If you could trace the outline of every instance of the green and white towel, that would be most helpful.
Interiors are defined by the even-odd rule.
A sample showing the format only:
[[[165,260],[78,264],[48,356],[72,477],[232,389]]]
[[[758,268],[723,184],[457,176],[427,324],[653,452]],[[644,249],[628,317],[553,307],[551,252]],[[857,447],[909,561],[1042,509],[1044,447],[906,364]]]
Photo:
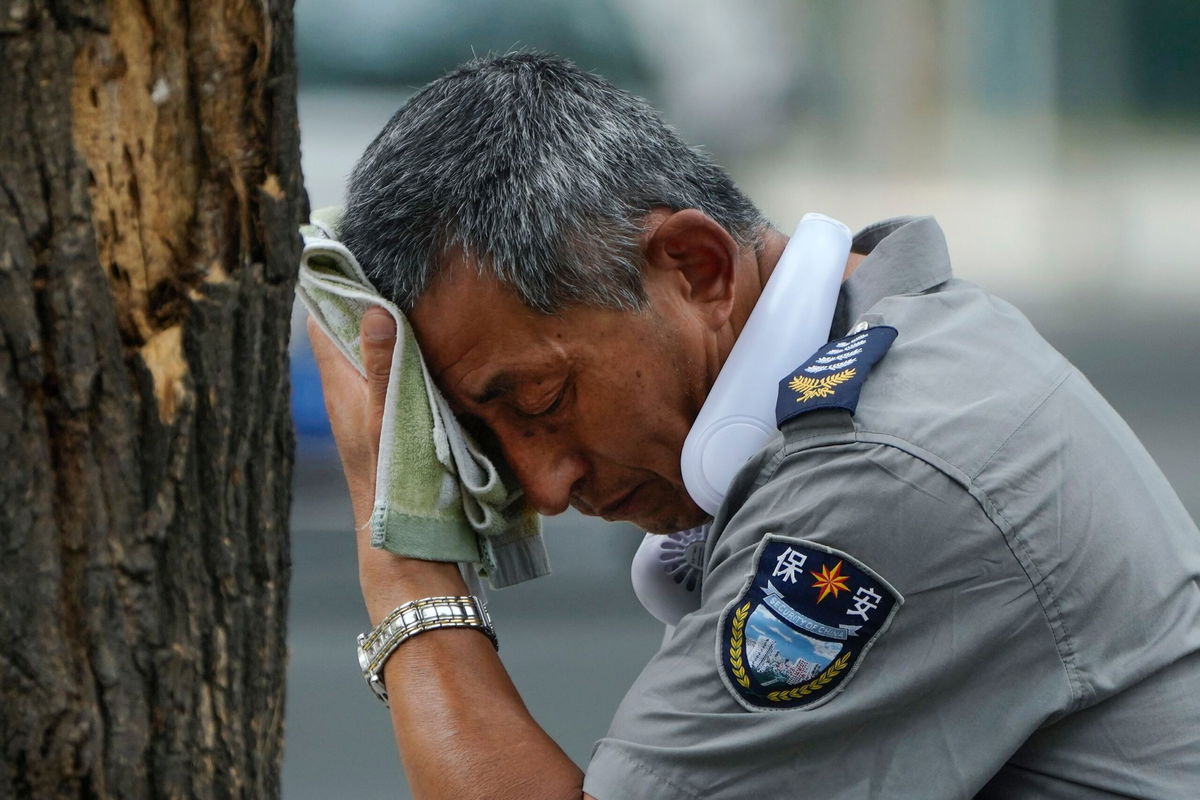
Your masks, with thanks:
[[[304,244],[296,292],[312,316],[348,360],[365,376],[359,346],[361,315],[372,306],[384,307],[397,321],[397,342],[391,366],[380,444],[374,508],[371,520],[372,545],[400,555],[428,560],[473,563],[496,589],[548,574],[549,563],[541,533],[540,516],[529,507],[514,480],[500,470],[463,429],[429,375],[411,327],[402,312],[374,289],[352,253],[336,239],[342,209],[328,208],[313,212],[310,225],[301,227]]]

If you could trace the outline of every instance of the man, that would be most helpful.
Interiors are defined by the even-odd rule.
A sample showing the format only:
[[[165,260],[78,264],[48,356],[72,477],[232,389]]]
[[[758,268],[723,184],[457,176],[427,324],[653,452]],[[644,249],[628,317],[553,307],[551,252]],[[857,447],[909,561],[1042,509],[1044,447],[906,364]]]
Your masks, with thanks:
[[[1080,375],[1009,305],[952,276],[941,231],[926,217],[878,223],[856,236],[827,346],[780,378],[780,435],[740,471],[711,524],[701,607],[683,618],[630,691],[584,776],[530,718],[487,638],[464,628],[425,632],[398,646],[383,669],[405,773],[418,797],[558,798],[841,797],[1187,797],[1200,783],[1200,534],[1136,438]],[[683,489],[679,464],[682,442],[786,244],[717,166],[682,144],[644,103],[556,58],[521,54],[471,63],[428,86],[401,109],[363,156],[352,177],[343,238],[378,287],[408,313],[432,374],[457,413],[491,436],[537,510],[554,515],[568,506],[665,534],[708,519]],[[382,405],[395,330],[387,313],[367,313],[363,324],[366,382],[313,330],[330,412],[358,521],[361,583],[373,625],[406,601],[468,593],[454,565],[399,558],[370,547],[361,531],[370,516]]]

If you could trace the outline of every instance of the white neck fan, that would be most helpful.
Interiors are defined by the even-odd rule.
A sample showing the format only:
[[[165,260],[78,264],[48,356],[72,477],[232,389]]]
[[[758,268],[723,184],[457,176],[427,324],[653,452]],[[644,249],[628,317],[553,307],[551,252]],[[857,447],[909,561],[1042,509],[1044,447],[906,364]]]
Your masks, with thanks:
[[[704,511],[715,515],[735,474],[776,432],[774,411],[779,380],[826,343],[851,243],[851,233],[845,225],[821,214],[809,213],[802,218],[774,269],[685,440],[681,456],[682,475],[687,492]],[[631,568],[634,593],[651,614],[670,627],[699,605],[704,545],[709,525],[667,535],[648,534],[635,555]]]

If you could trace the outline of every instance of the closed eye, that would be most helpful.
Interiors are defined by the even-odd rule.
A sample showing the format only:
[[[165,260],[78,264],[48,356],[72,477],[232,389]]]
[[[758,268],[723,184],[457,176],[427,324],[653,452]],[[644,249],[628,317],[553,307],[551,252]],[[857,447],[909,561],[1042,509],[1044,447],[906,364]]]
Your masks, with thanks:
[[[548,416],[559,410],[562,405],[567,393],[567,382],[564,382],[558,391],[542,409],[535,411],[526,411],[518,407],[516,410],[519,415],[526,418],[535,418]]]

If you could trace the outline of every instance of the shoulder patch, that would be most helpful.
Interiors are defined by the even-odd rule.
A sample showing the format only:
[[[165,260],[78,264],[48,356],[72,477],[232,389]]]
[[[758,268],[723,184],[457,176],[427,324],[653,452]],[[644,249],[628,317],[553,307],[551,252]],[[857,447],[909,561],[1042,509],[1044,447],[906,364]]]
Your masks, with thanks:
[[[814,355],[779,382],[776,409],[777,426],[782,426],[785,422],[802,413],[821,408],[842,408],[853,413],[857,405],[863,384],[870,370],[885,354],[897,336],[897,329],[890,326],[875,326],[830,342],[821,347]]]
[[[809,708],[824,704],[845,687],[877,637],[884,632],[904,600],[901,595],[871,569],[846,553],[806,540],[767,534],[755,553],[755,569],[739,596],[724,610],[718,634],[718,656],[722,680],[741,705],[752,711]]]

